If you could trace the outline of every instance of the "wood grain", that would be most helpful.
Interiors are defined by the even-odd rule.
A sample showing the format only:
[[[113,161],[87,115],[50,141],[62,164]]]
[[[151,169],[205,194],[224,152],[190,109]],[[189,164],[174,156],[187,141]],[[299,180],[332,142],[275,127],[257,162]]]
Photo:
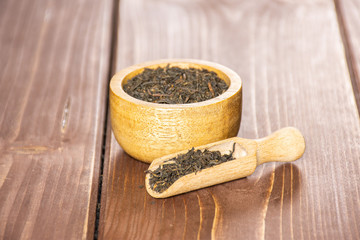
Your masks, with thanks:
[[[0,239],[91,239],[94,233],[95,216],[101,149],[109,66],[111,23],[111,1],[60,1],[38,0],[30,1],[22,0],[16,1],[6,0],[0,2],[0,166]]]
[[[159,1],[125,0],[120,2],[118,36],[116,60],[116,71],[135,63],[162,58],[198,58],[218,62],[238,72],[243,80],[243,114],[239,136],[247,138],[263,137],[275,130],[289,125],[299,128],[305,137],[307,148],[304,156],[293,164],[268,163],[261,166],[249,177],[166,199],[154,199],[147,194],[144,188],[144,171],[149,165],[132,159],[120,148],[112,134],[108,134],[100,224],[100,239],[210,239],[337,239],[360,239],[359,177],[360,137],[359,115],[357,111],[338,24],[334,3],[329,0],[305,1],[288,0],[224,1],[207,0],[187,1]]]
[[[352,79],[353,87],[358,107],[360,113],[360,2],[355,0],[335,0],[339,21],[339,25],[343,38],[344,45],[348,62],[349,69],[350,75]]]

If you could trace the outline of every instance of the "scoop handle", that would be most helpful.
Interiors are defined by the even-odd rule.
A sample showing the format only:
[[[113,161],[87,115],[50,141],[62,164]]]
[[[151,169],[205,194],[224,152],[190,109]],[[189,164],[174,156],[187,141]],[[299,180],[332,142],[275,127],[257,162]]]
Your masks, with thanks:
[[[301,157],[305,150],[305,141],[303,136],[299,130],[293,127],[287,127],[279,130],[264,138],[256,140],[257,144],[257,165],[259,165],[268,162],[289,162],[294,161]]]

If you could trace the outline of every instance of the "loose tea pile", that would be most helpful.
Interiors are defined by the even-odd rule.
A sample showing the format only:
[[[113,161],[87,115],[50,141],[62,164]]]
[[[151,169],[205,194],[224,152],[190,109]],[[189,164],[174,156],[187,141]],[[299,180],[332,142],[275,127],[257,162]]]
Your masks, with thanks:
[[[200,102],[219,96],[227,90],[228,86],[215,72],[204,69],[189,68],[185,69],[177,67],[170,67],[168,65],[164,68],[157,68],[155,69],[145,68],[143,72],[130,79],[123,87],[124,91],[131,96],[135,98],[149,102],[168,104],[180,104]]]
[[[218,151],[210,151],[206,149],[204,151],[198,150],[195,151],[193,148],[186,153],[165,161],[166,164],[161,165],[153,171],[150,170],[144,171],[150,175],[149,181],[151,189],[159,193],[163,192],[167,189],[177,180],[181,177],[195,172],[195,174],[203,169],[209,168],[216,165],[232,160],[234,160],[233,153],[235,149],[235,142],[232,151],[228,154],[223,155]]]

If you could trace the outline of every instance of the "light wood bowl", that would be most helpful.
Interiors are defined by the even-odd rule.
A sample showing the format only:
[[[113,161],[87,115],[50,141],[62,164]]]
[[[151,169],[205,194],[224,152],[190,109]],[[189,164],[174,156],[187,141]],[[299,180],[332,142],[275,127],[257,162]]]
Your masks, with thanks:
[[[156,158],[183,150],[236,136],[240,126],[242,106],[242,83],[240,78],[235,72],[228,68],[218,64],[201,60],[181,59],[166,59],[148,62],[132,66],[124,69],[114,75],[110,83],[110,113],[113,132],[116,139],[122,148],[130,155],[135,158],[144,162],[150,163]],[[182,68],[204,68],[215,72],[229,85],[229,89],[220,96],[202,102],[186,104],[162,104],[146,102],[132,97],[123,91],[122,87],[127,81],[147,68],[165,67],[168,64]]]

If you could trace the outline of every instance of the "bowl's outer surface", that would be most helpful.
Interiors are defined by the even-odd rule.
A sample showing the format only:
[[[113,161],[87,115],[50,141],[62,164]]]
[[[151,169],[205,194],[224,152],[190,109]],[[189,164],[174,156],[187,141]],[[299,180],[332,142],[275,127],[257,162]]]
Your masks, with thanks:
[[[177,59],[173,60],[160,60],[132,66],[121,71],[112,78],[110,85],[110,111],[112,128],[116,139],[123,149],[130,155],[139,160],[150,163],[153,159],[182,150],[236,136],[240,127],[242,104],[242,89],[240,77],[231,70],[218,64],[197,60],[192,60]],[[142,71],[144,67],[148,67],[155,68],[159,66],[164,67],[169,63],[173,66],[205,68],[217,72],[230,86],[228,90],[223,94],[215,98],[203,102],[188,104],[160,104],[150,103],[133,98],[124,92],[121,87],[124,82]]]

